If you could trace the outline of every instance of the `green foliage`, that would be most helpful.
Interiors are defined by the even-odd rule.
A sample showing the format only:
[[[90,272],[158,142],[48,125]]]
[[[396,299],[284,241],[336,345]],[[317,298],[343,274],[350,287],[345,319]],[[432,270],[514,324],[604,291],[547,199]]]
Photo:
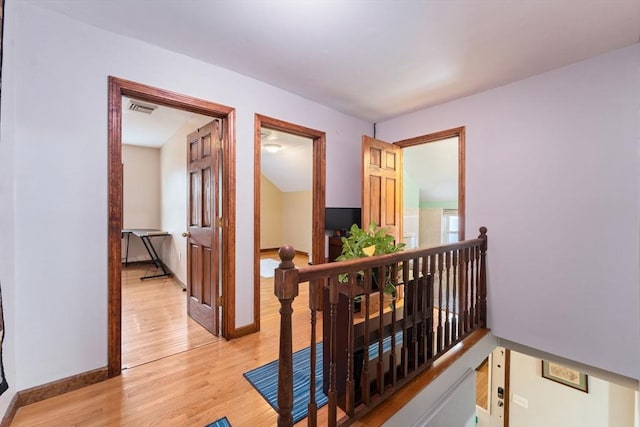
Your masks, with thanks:
[[[352,225],[348,237],[342,237],[342,254],[335,260],[340,261],[374,255],[388,254],[397,252],[403,249],[405,245],[404,243],[394,244],[394,237],[388,233],[388,228],[381,228],[376,230],[378,224],[371,223],[368,230],[362,229],[355,224]],[[373,254],[364,253],[364,249],[372,248],[373,245],[376,248]]]
[[[401,243],[395,244],[393,235],[388,234],[388,229],[384,228],[377,229],[377,224],[371,223],[367,230],[362,229],[355,224],[353,224],[347,237],[342,237],[342,252],[340,256],[336,258],[336,261],[342,261],[369,256],[388,254],[400,251],[404,248],[405,244]],[[390,294],[395,293],[395,288],[390,277],[390,268],[385,267],[385,276],[387,276],[385,281],[384,292]],[[339,280],[342,284],[348,281],[348,274],[340,274]],[[362,270],[359,274],[363,274]]]

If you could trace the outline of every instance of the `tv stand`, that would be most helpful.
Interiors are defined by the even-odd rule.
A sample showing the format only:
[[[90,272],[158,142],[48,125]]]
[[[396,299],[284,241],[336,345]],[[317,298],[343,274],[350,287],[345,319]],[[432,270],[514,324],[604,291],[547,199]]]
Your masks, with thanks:
[[[342,252],[342,236],[329,236],[329,262],[334,262],[338,256],[340,256]]]

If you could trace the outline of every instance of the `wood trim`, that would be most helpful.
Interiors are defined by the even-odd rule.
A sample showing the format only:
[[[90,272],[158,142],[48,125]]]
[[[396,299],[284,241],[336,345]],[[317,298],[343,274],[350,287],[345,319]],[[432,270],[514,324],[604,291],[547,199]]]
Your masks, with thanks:
[[[503,427],[509,427],[510,397],[510,376],[511,354],[511,350],[505,347],[505,372],[504,395],[505,395],[504,402],[504,408]]]
[[[82,373],[17,392],[12,399],[0,423],[0,427],[9,427],[11,424],[19,408],[81,388],[107,380],[109,377],[109,368],[104,367]]]
[[[269,252],[275,252],[279,251],[280,248],[279,247],[277,248],[263,248],[259,249],[261,255],[262,254]],[[308,256],[309,254],[308,252],[297,250],[295,250],[295,254],[298,255],[304,256]]]
[[[108,149],[109,153],[108,166],[108,368],[110,377],[116,376],[121,373],[121,251],[121,233],[123,221],[122,217],[123,203],[123,180],[121,130],[122,126],[122,95],[119,80],[109,76],[108,111]]]
[[[466,201],[466,171],[465,173],[466,165],[466,144],[465,139],[466,129],[462,126],[419,136],[394,142],[395,145],[405,148],[432,142],[453,137],[458,137],[458,214],[460,219],[459,226],[459,237],[461,241],[465,239]]]
[[[97,383],[101,382],[109,378],[107,367],[103,367],[44,384],[27,389],[18,392],[17,406],[18,408],[53,397]]]
[[[19,407],[18,407],[19,393],[16,393],[10,402],[0,423],[0,427],[10,427],[11,424],[16,414]]]
[[[253,323],[248,325],[235,329],[234,334],[234,338],[238,338],[244,336],[257,332],[255,329],[255,325]]]
[[[223,211],[226,217],[223,223],[222,259],[223,271],[223,288],[222,336],[228,339],[232,338],[235,331],[235,197],[236,188],[235,109],[219,104],[115,77],[109,75],[108,82],[108,208],[108,371],[108,376],[112,377],[121,374],[121,245],[122,211],[123,207],[122,194],[123,183],[121,142],[122,126],[122,95],[221,119],[225,122],[223,133],[226,142],[223,148]]]
[[[260,288],[259,265],[260,243],[260,186],[261,164],[261,128],[264,127],[305,137],[313,140],[313,151],[312,214],[313,218],[312,229],[312,263],[317,264],[325,263],[324,232],[326,165],[326,139],[325,132],[305,127],[256,113],[254,123],[254,325],[255,331],[260,330]]]
[[[236,115],[235,110],[227,111],[226,129],[223,130],[226,143],[223,148],[223,214],[226,218],[223,222],[223,233],[222,248],[223,252],[222,265],[223,270],[222,297],[223,304],[222,317],[222,336],[228,339],[235,337],[236,299],[236,286],[235,282],[236,272],[235,252],[236,232],[236,132]]]
[[[272,252],[276,251],[276,252],[280,249],[277,247],[273,247],[271,248],[260,248],[259,250],[261,254],[264,253],[268,252]]]

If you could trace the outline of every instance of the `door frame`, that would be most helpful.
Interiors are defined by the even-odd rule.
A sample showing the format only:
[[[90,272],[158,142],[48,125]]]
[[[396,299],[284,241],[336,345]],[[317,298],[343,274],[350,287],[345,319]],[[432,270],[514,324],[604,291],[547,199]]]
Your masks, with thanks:
[[[313,264],[325,263],[325,241],[324,220],[325,216],[326,154],[326,139],[325,132],[320,131],[259,114],[255,114],[254,127],[254,264],[254,322],[247,333],[260,331],[260,278],[259,274],[260,252],[260,218],[261,212],[260,199],[261,191],[260,187],[261,167],[261,128],[263,127],[312,139],[313,146],[312,191],[312,260]]]
[[[465,240],[465,228],[466,216],[465,212],[466,208],[465,199],[465,127],[462,126],[424,135],[394,142],[394,145],[397,145],[404,149],[405,148],[441,140],[454,137],[458,137],[458,203],[459,229],[459,241]]]
[[[120,376],[122,359],[121,346],[122,328],[121,251],[121,233],[123,222],[122,119],[122,95],[141,100],[221,119],[225,124],[223,128],[224,140],[222,164],[225,172],[222,185],[224,221],[223,225],[222,256],[223,275],[222,279],[222,336],[228,339],[234,337],[235,327],[235,189],[236,177],[235,120],[235,109],[230,107],[123,79],[109,76],[108,81],[108,344],[108,377]]]

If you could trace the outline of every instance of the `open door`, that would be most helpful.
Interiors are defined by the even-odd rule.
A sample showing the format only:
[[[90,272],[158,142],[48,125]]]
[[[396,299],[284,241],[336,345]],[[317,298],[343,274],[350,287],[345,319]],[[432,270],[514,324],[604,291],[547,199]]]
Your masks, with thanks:
[[[396,243],[402,242],[402,152],[400,147],[364,135],[362,139],[363,161],[362,201],[362,227],[367,228],[372,221],[384,228],[388,228],[389,234],[394,235]]]
[[[187,307],[189,316],[215,335],[219,335],[219,322],[218,318],[220,275],[220,227],[222,223],[220,204],[220,157],[221,147],[219,123],[215,120],[187,136],[188,210],[188,229],[184,235],[187,239]]]

